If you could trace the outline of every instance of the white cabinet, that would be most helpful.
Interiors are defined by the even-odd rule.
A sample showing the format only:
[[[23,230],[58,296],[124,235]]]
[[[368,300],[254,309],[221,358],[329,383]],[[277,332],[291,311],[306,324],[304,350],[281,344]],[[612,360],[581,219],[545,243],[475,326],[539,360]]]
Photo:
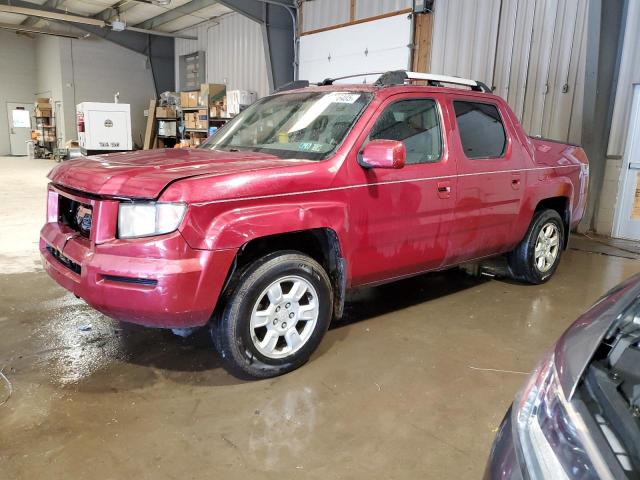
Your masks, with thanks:
[[[88,151],[121,151],[132,150],[130,104],[84,102],[76,105],[78,139],[81,149]]]

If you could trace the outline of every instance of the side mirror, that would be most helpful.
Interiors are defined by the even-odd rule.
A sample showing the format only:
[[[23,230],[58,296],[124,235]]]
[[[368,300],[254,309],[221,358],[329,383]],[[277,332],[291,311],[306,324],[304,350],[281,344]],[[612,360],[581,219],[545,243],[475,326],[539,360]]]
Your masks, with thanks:
[[[370,168],[399,169],[404,168],[406,157],[406,150],[405,146],[402,142],[391,140],[373,140],[366,145],[362,153],[360,162],[363,167]]]

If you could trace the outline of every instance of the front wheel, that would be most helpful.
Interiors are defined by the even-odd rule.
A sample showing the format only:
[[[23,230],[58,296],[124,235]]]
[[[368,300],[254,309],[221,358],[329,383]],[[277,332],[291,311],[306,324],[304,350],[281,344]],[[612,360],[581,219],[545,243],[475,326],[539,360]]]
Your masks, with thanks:
[[[564,223],[556,210],[547,209],[535,213],[534,217],[524,238],[513,251],[508,254],[508,260],[511,271],[516,279],[527,283],[538,284],[546,282],[555,272],[558,266],[564,244]]]
[[[214,343],[228,369],[240,377],[266,378],[284,374],[304,364],[319,344],[330,323],[333,303],[331,284],[329,278],[321,265],[311,258],[298,252],[277,252],[255,262],[242,273],[218,320],[212,323],[212,335]]]

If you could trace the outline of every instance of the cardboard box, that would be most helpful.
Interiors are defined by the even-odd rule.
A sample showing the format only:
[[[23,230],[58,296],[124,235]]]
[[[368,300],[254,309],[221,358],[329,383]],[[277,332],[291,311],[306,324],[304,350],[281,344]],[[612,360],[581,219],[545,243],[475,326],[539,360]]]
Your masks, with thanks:
[[[47,118],[52,116],[52,112],[51,108],[47,109],[35,108],[35,112],[34,112],[36,117],[47,117]]]
[[[199,93],[197,92],[188,92],[188,107],[198,107],[199,105]]]
[[[175,118],[176,116],[176,111],[174,107],[172,106],[164,106],[162,107],[156,107],[156,117],[161,118]]]
[[[180,105],[183,107],[189,107],[189,92],[180,92]]]
[[[42,103],[50,103],[50,99],[48,98],[37,98],[35,103],[37,104]]]
[[[185,128],[192,129],[196,128],[196,118],[195,113],[190,112],[186,112],[184,116],[184,122]]]
[[[208,120],[202,120],[198,119],[196,122],[196,126],[195,127],[196,129],[207,130],[208,128]]]
[[[197,120],[208,121],[208,113],[206,109],[202,110],[198,110],[197,113]]]
[[[219,110],[217,106],[211,106],[210,109],[210,117],[212,118],[216,118],[220,116],[219,114]]]
[[[212,84],[201,84],[200,93],[200,105],[207,106],[219,101],[223,101],[226,96],[226,85],[222,84]]]

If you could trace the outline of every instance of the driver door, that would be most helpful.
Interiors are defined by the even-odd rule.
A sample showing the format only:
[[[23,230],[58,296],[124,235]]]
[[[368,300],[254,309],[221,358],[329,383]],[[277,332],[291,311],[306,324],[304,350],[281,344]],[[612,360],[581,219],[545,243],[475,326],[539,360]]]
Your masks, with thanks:
[[[364,130],[348,160],[351,178],[355,187],[348,190],[349,200],[351,237],[349,257],[351,261],[349,266],[353,285],[377,283],[442,267],[451,255],[449,238],[456,195],[456,167],[454,159],[447,154],[449,140],[445,132],[452,131],[449,118],[444,118],[438,95],[406,94],[393,96],[383,102]],[[403,142],[407,151],[406,165],[400,169],[365,168],[359,164],[359,156],[367,143],[377,139],[394,140]]]

